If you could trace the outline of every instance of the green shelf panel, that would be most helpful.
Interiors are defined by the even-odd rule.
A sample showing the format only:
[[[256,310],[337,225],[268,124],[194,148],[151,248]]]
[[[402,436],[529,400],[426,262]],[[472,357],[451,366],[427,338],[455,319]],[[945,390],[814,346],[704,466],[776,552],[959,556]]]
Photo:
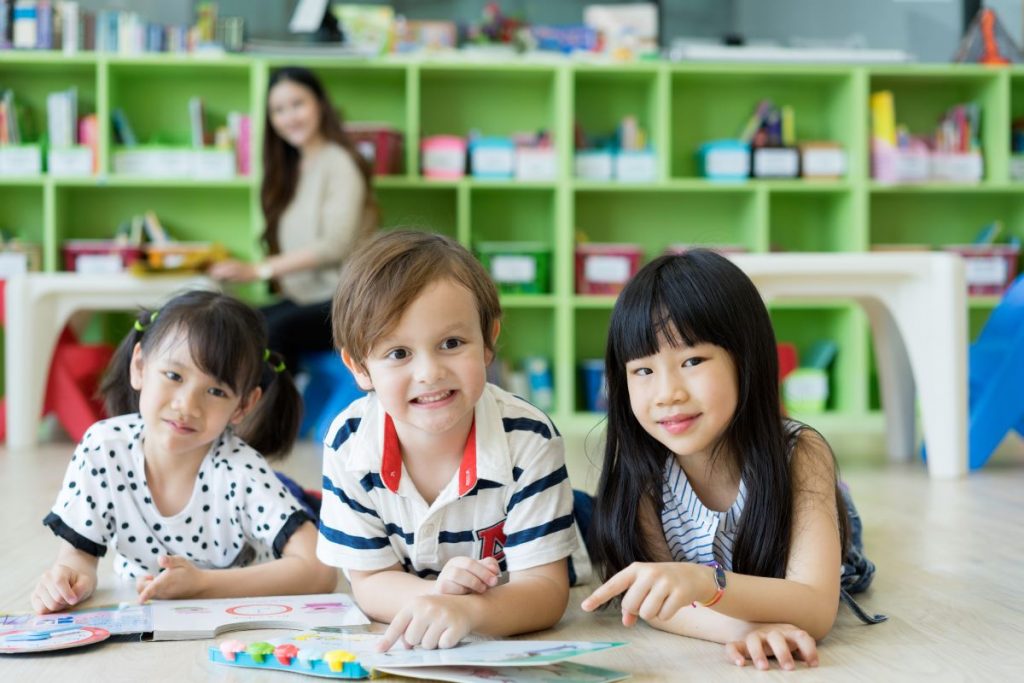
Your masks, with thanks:
[[[855,224],[854,197],[853,192],[830,191],[826,192],[772,192],[769,198],[769,241],[771,250],[829,252],[856,251],[860,249],[860,232]]]
[[[555,99],[555,73],[554,69],[534,70],[499,69],[493,68],[469,69],[448,67],[422,66],[419,73],[419,113],[420,133],[422,137],[441,134],[466,136],[473,130],[484,136],[506,136],[520,132],[554,131],[556,122]]]
[[[36,142],[47,135],[47,97],[52,93],[75,87],[77,91],[79,117],[97,112],[97,78],[95,62],[87,61],[75,61],[68,63],[52,59],[12,60],[8,59],[9,52],[5,52],[0,62],[0,93],[8,89],[12,90],[18,109],[24,108],[24,118],[19,120],[26,126],[21,132],[24,142]]]
[[[1018,191],[992,191],[974,190],[963,192],[951,190],[943,193],[892,192],[872,193],[870,200],[870,244],[907,244],[937,246],[945,244],[969,244],[983,226],[995,220],[1003,221],[1003,237],[1013,235],[1024,239],[1024,196]]]
[[[576,191],[575,196],[575,230],[584,234],[592,242],[625,242],[641,244],[644,250],[644,263],[661,254],[669,245],[677,243],[698,244],[739,244],[751,251],[760,251],[760,211],[754,191],[738,187],[733,190],[710,193],[690,192],[660,192],[637,188],[629,192],[607,193],[595,190]]]
[[[230,63],[179,63],[171,61],[129,61],[109,63],[107,76],[111,111],[119,107],[123,110],[140,144],[164,144],[190,146],[191,142],[190,131],[189,99],[198,96],[203,100],[206,129],[211,131],[226,124],[227,114],[233,111],[251,113],[251,82],[250,65]],[[111,144],[116,139],[111,131]]]
[[[0,230],[25,242],[44,245],[44,189],[42,184],[0,184]]]
[[[863,361],[864,345],[859,340],[863,327],[860,312],[857,306],[840,304],[814,307],[810,306],[781,306],[773,303],[769,308],[778,343],[795,343],[800,359],[815,341],[828,340],[838,343],[838,352],[829,371],[830,394],[827,404],[828,411],[851,412],[862,411],[864,407],[863,388]]]
[[[574,399],[573,407],[575,411],[585,411],[585,388],[580,364],[587,360],[604,358],[607,335],[611,312],[610,308],[577,309],[574,314],[574,324],[572,346],[573,351],[571,359],[573,380],[575,384],[572,395]]]
[[[56,189],[55,233],[58,243],[68,239],[111,239],[121,222],[150,210],[155,211],[168,233],[176,239],[184,241],[218,241],[237,257],[250,260],[257,254],[257,245],[250,232],[249,193],[247,189],[202,189],[94,187],[67,186]]]
[[[470,193],[470,227],[472,242],[491,241],[536,241],[545,243],[553,250],[556,231],[555,195],[553,190],[535,189],[512,192],[502,189],[488,189],[475,185]]]
[[[647,137],[648,144],[657,152],[663,143],[659,138],[658,116],[664,106],[658,85],[659,73],[656,69],[642,67],[635,69],[595,69],[577,68],[573,81],[573,120],[587,137],[607,137],[615,132],[625,116],[633,116]]]
[[[1006,181],[1009,149],[1008,86],[1006,72],[990,70],[960,69],[955,67],[945,69],[873,70],[869,77],[869,92],[888,90],[893,92],[896,123],[907,127],[911,134],[933,136],[938,120],[946,111],[957,104],[975,102],[981,105],[981,141],[985,164],[984,178],[997,181]],[[866,110],[865,117],[870,121],[870,114]]]
[[[856,91],[854,79],[849,71],[808,72],[777,70],[762,67],[754,70],[698,72],[686,71],[672,73],[670,110],[672,123],[671,172],[673,177],[696,177],[698,173],[696,151],[701,144],[711,140],[737,138],[761,100],[770,99],[777,106],[791,105],[794,111],[796,141],[832,141],[841,143],[849,152],[857,150],[856,128],[854,124]],[[862,169],[850,154],[850,176],[856,176]]]
[[[498,357],[513,370],[523,370],[523,360],[532,356],[546,357],[553,372],[555,364],[555,340],[550,332],[554,325],[554,310],[550,308],[504,308],[502,326],[497,345]]]
[[[453,238],[457,238],[457,193],[455,187],[436,187],[421,186],[404,188],[384,187],[377,189],[377,196],[381,211],[381,228],[394,228],[398,227],[424,229],[444,234]]]
[[[310,65],[327,90],[330,101],[342,114],[345,122],[364,122],[385,123],[406,134],[406,102],[405,97],[407,70],[401,66],[383,66],[368,68],[364,65],[317,65]]]

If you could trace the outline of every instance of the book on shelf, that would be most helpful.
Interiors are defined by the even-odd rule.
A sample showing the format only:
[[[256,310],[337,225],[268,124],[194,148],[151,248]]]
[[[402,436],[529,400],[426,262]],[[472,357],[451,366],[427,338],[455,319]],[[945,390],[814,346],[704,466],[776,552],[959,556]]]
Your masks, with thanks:
[[[32,49],[36,47],[37,37],[37,5],[35,0],[15,0],[12,16],[12,44],[14,48],[27,49]]]
[[[121,144],[127,147],[132,147],[137,146],[138,142],[133,130],[125,113],[121,108],[115,108],[111,113],[112,121],[117,141]]]
[[[47,97],[47,127],[49,143],[52,148],[65,148],[73,146],[77,143],[77,135],[78,126],[77,115],[77,87],[72,87],[66,90],[50,93]]]
[[[191,97],[188,102],[191,144],[193,148],[200,149],[204,147],[206,143],[205,116],[203,100],[199,97]]]

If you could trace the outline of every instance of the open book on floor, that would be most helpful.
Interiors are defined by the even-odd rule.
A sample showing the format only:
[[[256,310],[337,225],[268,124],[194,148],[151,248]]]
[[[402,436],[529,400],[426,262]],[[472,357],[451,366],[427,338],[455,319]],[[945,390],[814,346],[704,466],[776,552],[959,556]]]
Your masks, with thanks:
[[[383,673],[422,679],[474,683],[486,681],[609,683],[627,678],[628,674],[592,666],[566,662],[570,658],[624,646],[622,642],[487,640],[463,643],[454,648],[441,650],[402,649],[399,645],[382,654],[375,649],[382,636],[378,634],[360,633],[331,634],[303,633],[289,637],[246,643],[232,638],[207,649],[210,661],[228,666],[277,670],[329,678],[360,679]]]
[[[29,614],[0,615],[0,631],[44,629],[59,625],[71,624],[105,629],[112,635],[140,634],[143,640],[176,640],[209,639],[223,633],[238,630],[278,628],[301,630],[362,626],[371,623],[347,593],[199,600],[170,600],[152,601],[143,605],[123,603],[119,606],[100,607],[43,615]]]

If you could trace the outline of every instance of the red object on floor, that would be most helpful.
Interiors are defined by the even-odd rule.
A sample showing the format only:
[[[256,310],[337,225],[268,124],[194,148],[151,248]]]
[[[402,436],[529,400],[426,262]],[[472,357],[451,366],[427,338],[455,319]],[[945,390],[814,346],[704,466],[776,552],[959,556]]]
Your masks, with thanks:
[[[80,441],[89,427],[105,416],[102,400],[96,396],[100,380],[114,352],[113,346],[103,344],[80,344],[70,329],[65,328],[56,346],[50,367],[43,408],[43,415],[54,413],[62,427],[75,442]],[[0,439],[6,439],[6,408],[5,399],[0,399]],[[0,299],[3,295],[2,280],[0,280]]]

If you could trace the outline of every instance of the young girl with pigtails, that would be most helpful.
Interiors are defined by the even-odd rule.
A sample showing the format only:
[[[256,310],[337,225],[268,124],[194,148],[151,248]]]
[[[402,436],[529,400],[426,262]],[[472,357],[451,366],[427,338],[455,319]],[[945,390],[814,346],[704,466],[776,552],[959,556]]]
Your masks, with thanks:
[[[312,518],[281,481],[264,458],[287,454],[296,438],[301,410],[300,397],[280,357],[268,350],[265,326],[258,312],[228,295],[207,291],[190,291],[173,298],[157,311],[142,310],[114,356],[100,389],[111,417],[92,425],[76,448],[54,506],[43,521],[61,540],[57,559],[38,581],[30,602],[37,613],[61,611],[87,599],[96,588],[98,559],[111,549],[117,575],[135,580],[140,602],[158,598],[209,598],[330,592],[336,587],[336,571],[320,563],[315,556],[317,530]]]

